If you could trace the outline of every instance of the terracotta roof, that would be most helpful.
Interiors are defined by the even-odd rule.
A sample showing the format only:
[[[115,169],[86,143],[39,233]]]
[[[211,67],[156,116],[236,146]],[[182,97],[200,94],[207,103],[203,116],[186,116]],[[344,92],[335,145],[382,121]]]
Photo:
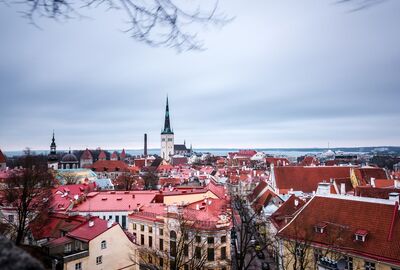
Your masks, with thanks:
[[[122,160],[126,158],[126,154],[125,149],[123,149],[120,155],[120,159]]]
[[[314,167],[290,166],[279,166],[273,168],[275,177],[275,182],[280,194],[287,193],[291,188],[295,191],[302,191],[306,193],[311,193],[314,191],[316,191],[319,183],[324,181],[329,182],[331,178],[345,178],[350,176],[350,167],[340,166],[318,166]]]
[[[268,164],[267,165],[273,164],[275,166],[286,166],[290,164],[289,160],[286,158],[278,158],[272,157],[268,157],[264,159],[266,160],[264,161]]]
[[[124,162],[120,160],[98,160],[93,164],[89,167],[93,170],[96,171],[108,171],[110,172],[115,171],[128,171],[128,165]]]
[[[300,163],[301,166],[312,166],[319,165],[319,161],[316,157],[312,156],[305,156],[303,160]]]
[[[100,160],[106,160],[106,153],[102,150],[99,155],[98,158]]]
[[[381,168],[371,167],[364,167],[362,168],[353,168],[354,172],[354,174],[358,180],[358,184],[361,185],[371,184],[371,178],[380,179],[386,179],[388,178],[385,170]]]
[[[273,213],[270,218],[271,220],[278,229],[282,228],[285,225],[293,218],[295,213],[296,213],[305,205],[305,201],[299,198],[294,195],[291,195],[288,200],[283,203],[278,209],[278,210]]]
[[[260,195],[261,191],[262,191],[269,185],[264,181],[260,181],[256,187],[255,187],[253,191],[248,197],[249,201],[251,202],[255,199]]]
[[[376,198],[387,199],[389,198],[389,194],[393,192],[397,192],[400,193],[400,189],[392,188],[376,188],[369,186],[359,186],[355,188],[355,196],[365,197]]]
[[[255,211],[255,212],[259,213],[263,208],[263,207],[267,206],[272,198],[279,196],[269,189],[267,189],[264,193],[253,202],[252,206]]]
[[[65,214],[54,213],[50,213],[46,219],[46,223],[42,223],[37,221],[29,224],[29,226],[35,240],[38,240],[46,238],[48,239],[61,237],[61,232],[67,232],[71,231],[86,221],[86,218],[78,215],[72,216]]]
[[[6,163],[6,159],[4,154],[3,154],[1,150],[0,151],[0,163]]]
[[[93,159],[93,157],[89,149],[87,147],[86,149],[83,153],[80,159],[82,160],[83,159],[87,160],[88,159]]]
[[[114,151],[111,156],[111,159],[118,159],[118,153],[115,151]]]
[[[72,211],[81,212],[97,212],[120,211],[132,211],[145,204],[152,202],[156,195],[157,191],[109,191],[107,192],[92,192],[87,195],[87,199],[80,204],[75,206]]]
[[[72,231],[67,234],[68,237],[74,238],[79,240],[88,242],[92,240],[112,227],[116,226],[118,224],[114,222],[110,228],[107,227],[108,221],[96,217],[92,217],[84,223],[79,226]],[[91,227],[90,224],[94,224]]]
[[[400,265],[400,229],[400,221],[398,203],[391,202],[386,200],[358,198],[349,196],[322,196],[316,195],[307,203],[293,220],[277,234],[279,236],[285,238],[311,241],[314,245],[329,246],[335,245],[335,247],[349,254],[353,254],[381,261],[389,262]],[[365,242],[355,240],[355,233],[360,230],[368,232],[366,238]],[[327,227],[324,233],[315,232],[314,226],[322,222],[326,223]]]

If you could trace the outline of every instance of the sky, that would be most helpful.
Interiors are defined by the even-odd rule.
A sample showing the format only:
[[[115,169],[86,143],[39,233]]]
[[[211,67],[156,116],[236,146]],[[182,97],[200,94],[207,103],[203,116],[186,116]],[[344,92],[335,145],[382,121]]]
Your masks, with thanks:
[[[79,149],[100,147],[104,149],[139,149],[143,147],[143,134],[148,133],[149,147],[156,148],[160,147],[160,132],[163,125],[166,95],[169,95],[171,122],[175,135],[175,143],[193,144],[193,148],[271,148],[312,147],[330,147],[399,145],[400,119],[400,1],[391,0],[354,12],[360,2],[339,4],[332,0],[252,0],[220,0],[219,10],[235,19],[224,27],[200,27],[199,37],[204,41],[206,50],[177,53],[174,49],[150,47],[131,38],[123,30],[127,27],[121,13],[107,11],[102,7],[82,11],[86,18],[58,22],[48,19],[39,21],[40,29],[31,25],[18,12],[21,8],[0,3],[0,149],[7,151],[23,149],[27,147],[39,150],[48,149],[54,128],[58,149]]]

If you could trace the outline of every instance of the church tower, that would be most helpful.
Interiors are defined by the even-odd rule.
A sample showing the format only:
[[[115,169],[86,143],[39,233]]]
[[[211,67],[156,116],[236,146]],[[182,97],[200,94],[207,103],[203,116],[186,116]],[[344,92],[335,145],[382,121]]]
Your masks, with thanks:
[[[50,147],[50,152],[48,156],[48,167],[57,170],[58,168],[58,159],[56,151],[56,146],[54,132],[53,130],[53,134],[52,141]]]
[[[167,95],[166,106],[164,128],[161,133],[161,156],[164,160],[169,161],[171,157],[174,153],[174,134],[170,124],[169,110],[168,97]]]

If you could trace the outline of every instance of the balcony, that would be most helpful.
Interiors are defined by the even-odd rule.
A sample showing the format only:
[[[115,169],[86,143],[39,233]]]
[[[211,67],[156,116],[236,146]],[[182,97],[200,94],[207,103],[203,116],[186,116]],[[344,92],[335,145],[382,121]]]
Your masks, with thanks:
[[[89,256],[89,250],[83,250],[85,251],[81,251],[68,255],[64,256],[63,259],[64,263],[68,263],[68,262],[76,260]]]

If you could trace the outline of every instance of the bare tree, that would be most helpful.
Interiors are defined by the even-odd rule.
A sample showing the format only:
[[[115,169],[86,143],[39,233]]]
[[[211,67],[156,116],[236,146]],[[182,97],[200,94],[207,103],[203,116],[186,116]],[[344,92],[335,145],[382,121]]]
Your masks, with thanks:
[[[136,174],[134,174],[128,171],[124,171],[117,179],[118,187],[118,189],[127,190],[132,190],[135,185],[137,184],[140,179],[140,176]]]
[[[241,196],[237,195],[233,197],[233,208],[236,209],[238,216],[240,216],[240,220],[235,225],[234,233],[236,240],[234,246],[234,261],[238,269],[242,269],[244,270],[249,269],[252,265],[252,263],[256,257],[258,252],[263,252],[271,248],[273,244],[272,238],[266,237],[264,238],[258,237],[258,232],[256,226],[257,213],[249,211],[249,207],[247,205],[245,200]]]
[[[142,269],[154,270],[171,269],[183,269],[196,270],[206,268],[209,261],[210,257],[215,257],[215,251],[220,248],[220,244],[217,240],[217,233],[213,233],[208,230],[203,228],[202,222],[190,217],[190,213],[185,213],[179,212],[177,213],[168,213],[166,220],[166,225],[164,231],[164,237],[169,240],[163,250],[159,250],[143,246],[139,247],[137,262]],[[161,266],[159,262],[161,258],[163,262]],[[213,258],[213,263],[217,258]]]
[[[152,171],[148,171],[142,176],[143,182],[144,180],[145,189],[150,189],[148,190],[155,189],[156,189],[156,185],[157,186],[159,181],[159,177]]]
[[[53,175],[48,171],[47,165],[39,162],[31,155],[28,150],[21,159],[22,169],[14,171],[10,177],[6,179],[5,184],[6,188],[1,191],[1,196],[3,199],[3,203],[9,210],[7,216],[4,216],[4,210],[1,222],[6,224],[11,229],[9,232],[17,245],[21,245],[27,235],[29,222],[46,214],[49,209],[49,205],[51,196],[51,189],[53,182]]]
[[[78,9],[105,6],[108,10],[123,11],[127,22],[129,26],[125,31],[134,39],[152,46],[163,46],[176,48],[179,51],[191,50],[193,49],[198,50],[203,48],[203,44],[198,38],[195,29],[196,26],[212,25],[224,25],[230,20],[226,16],[218,12],[218,0],[200,0],[196,2],[191,1],[189,4],[182,1],[176,4],[176,1],[168,0],[149,0],[145,1],[137,0],[59,0],[23,0],[15,3],[24,5],[25,9],[23,13],[34,25],[38,17],[46,17],[56,19],[68,19],[74,17],[80,16]]]

